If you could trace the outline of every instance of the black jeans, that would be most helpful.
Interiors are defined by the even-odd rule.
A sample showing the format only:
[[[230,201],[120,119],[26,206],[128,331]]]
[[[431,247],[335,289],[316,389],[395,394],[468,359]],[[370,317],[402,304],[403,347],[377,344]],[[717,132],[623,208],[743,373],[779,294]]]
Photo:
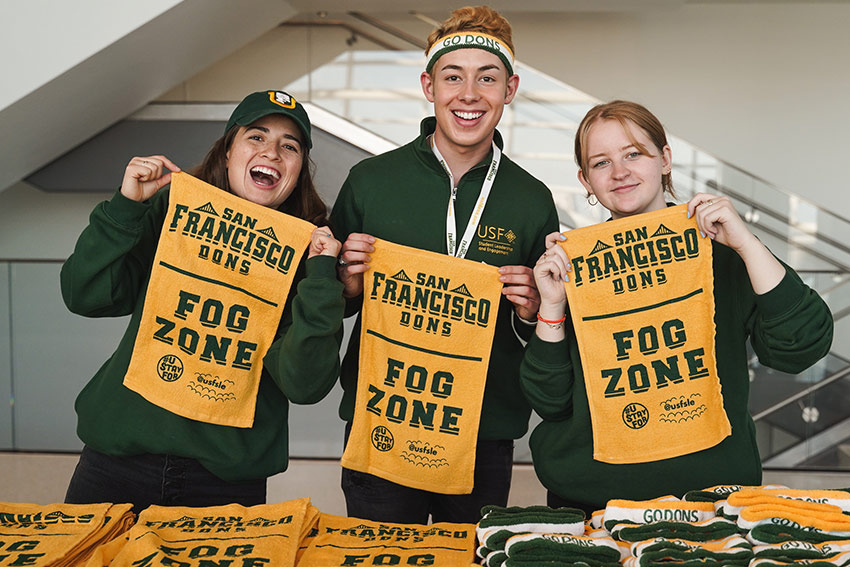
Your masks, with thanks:
[[[486,505],[506,506],[511,482],[514,445],[513,440],[479,440],[476,452],[473,490],[471,494],[441,494],[403,486],[373,475],[343,468],[341,482],[346,502],[348,516],[375,521],[398,523],[428,524],[429,516],[433,522],[478,523],[481,518],[481,508]],[[350,429],[350,423],[346,428],[346,442]]]
[[[249,506],[266,503],[266,479],[237,482],[227,482],[210,473],[194,459],[176,456],[147,454],[124,457],[117,457],[100,453],[88,447],[84,447],[66,493],[65,502],[82,504],[104,502],[133,504],[133,511],[137,514],[149,505],[182,506],[197,507],[223,505],[233,503]]]

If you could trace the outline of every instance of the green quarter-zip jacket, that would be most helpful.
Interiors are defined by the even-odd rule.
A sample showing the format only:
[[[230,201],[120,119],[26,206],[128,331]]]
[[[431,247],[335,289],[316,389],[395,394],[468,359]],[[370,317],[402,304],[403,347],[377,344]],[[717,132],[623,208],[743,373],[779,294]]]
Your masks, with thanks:
[[[338,238],[343,241],[352,233],[364,233],[399,244],[446,254],[446,219],[451,190],[449,177],[431,150],[428,138],[435,130],[437,119],[430,117],[423,120],[419,137],[400,148],[363,161],[353,167],[342,187],[331,215],[331,223]],[[496,266],[517,265],[532,266],[545,249],[545,236],[559,228],[558,219],[551,193],[544,184],[503,155],[490,195],[465,259]],[[524,346],[513,330],[530,335],[533,327],[516,320],[512,303],[503,298],[500,304],[485,389],[479,435],[483,439],[517,439],[527,431],[530,408],[519,387],[518,374]],[[488,156],[458,180],[455,205],[457,234],[463,234],[479,195],[492,155]],[[339,415],[346,421],[352,421],[358,369],[359,318],[342,364],[341,379],[344,392]],[[496,130],[494,140],[498,146],[503,146],[500,134]]]
[[[542,485],[566,501],[602,509],[610,499],[646,500],[670,494],[681,498],[688,490],[698,490],[722,484],[761,485],[762,473],[754,423],[747,408],[750,385],[747,343],[748,338],[761,364],[787,373],[798,373],[812,365],[828,353],[833,337],[833,319],[828,307],[816,292],[806,286],[792,269],[786,266],[786,274],[776,288],[757,296],[752,289],[745,265],[736,252],[724,245],[712,241],[716,332],[715,340],[717,371],[720,380],[724,407],[731,425],[732,434],[713,447],[678,457],[637,464],[610,464],[593,460],[593,441],[585,380],[574,332],[568,314],[565,340],[553,343],[543,341],[535,336],[529,343],[521,369],[521,384],[535,411],[544,419],[532,433],[530,444],[535,469]]]

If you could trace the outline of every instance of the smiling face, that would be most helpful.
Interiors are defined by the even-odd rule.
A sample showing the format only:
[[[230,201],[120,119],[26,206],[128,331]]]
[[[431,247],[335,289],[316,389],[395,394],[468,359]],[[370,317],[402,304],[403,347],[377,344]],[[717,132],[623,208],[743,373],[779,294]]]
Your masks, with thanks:
[[[231,193],[260,205],[276,209],[288,198],[297,185],[303,162],[301,136],[300,130],[293,120],[279,114],[270,114],[257,120],[248,126],[240,126],[227,153],[227,172]]]
[[[669,173],[671,166],[671,154],[670,147],[657,148],[645,131],[630,120],[624,121],[629,129],[628,133],[618,119],[599,119],[592,124],[587,131],[584,163],[578,173],[579,180],[590,193],[611,212],[613,219],[661,209],[666,207],[661,175]]]
[[[506,68],[497,55],[481,49],[467,48],[449,52],[440,57],[434,65],[431,74],[424,72],[421,76],[422,89],[427,99],[433,103],[437,124],[434,141],[443,154],[469,155],[484,157],[489,150],[495,129],[503,113],[504,105],[510,103],[516,92],[519,80],[517,75],[507,76]]]

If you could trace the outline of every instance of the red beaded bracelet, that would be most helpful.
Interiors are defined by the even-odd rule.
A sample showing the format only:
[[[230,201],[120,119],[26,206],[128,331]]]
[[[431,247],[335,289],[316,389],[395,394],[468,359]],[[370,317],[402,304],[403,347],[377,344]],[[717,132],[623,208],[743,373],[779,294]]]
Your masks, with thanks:
[[[541,317],[539,313],[537,315],[537,319],[555,329],[560,328],[561,324],[565,321],[566,315],[564,315],[561,319],[557,320],[548,320]]]

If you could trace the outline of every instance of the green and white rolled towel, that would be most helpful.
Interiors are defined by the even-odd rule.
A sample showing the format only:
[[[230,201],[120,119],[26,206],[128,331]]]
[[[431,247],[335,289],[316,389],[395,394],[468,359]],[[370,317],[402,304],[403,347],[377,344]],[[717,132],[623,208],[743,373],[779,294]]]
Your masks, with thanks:
[[[591,537],[600,538],[607,537],[611,537],[611,533],[607,530],[603,528],[595,529],[591,528],[587,528],[587,530],[584,535]]]
[[[475,529],[480,545],[477,551],[478,556],[490,567],[499,567],[491,564],[490,555],[496,552],[504,551],[504,544],[511,535],[526,533],[544,533],[574,535],[583,535],[585,530],[585,517],[583,511],[572,508],[551,508],[546,506],[513,507],[485,506],[482,510],[483,516]],[[501,555],[495,555],[491,561],[495,564],[500,559]]]
[[[600,529],[604,529],[603,523],[605,511],[604,507],[603,509],[594,511],[591,516],[587,521],[588,531]]]
[[[656,522],[648,524],[618,524],[611,531],[611,535],[615,540],[631,542],[638,542],[657,538],[674,539],[681,539],[690,541],[705,542],[722,539],[733,535],[740,534],[740,529],[735,522],[722,518],[714,517],[707,520],[693,523],[687,522]]]
[[[742,508],[736,524],[743,530],[749,530],[748,539],[755,544],[767,544],[793,540],[817,543],[833,540],[850,539],[850,515],[830,510],[835,506],[825,505],[826,511],[819,512],[808,509],[803,510],[770,504],[759,504]]]
[[[816,567],[836,567],[834,566],[845,567],[850,566],[850,552],[845,552],[829,558],[819,559],[802,559],[787,561],[771,558],[756,558],[750,562],[749,567],[791,567],[795,566]]]
[[[554,562],[560,563],[603,567],[608,565],[619,566],[621,561],[627,557],[629,552],[627,547],[618,545],[612,538],[594,538],[583,536],[529,533],[513,536],[506,542],[505,551],[508,557],[503,567],[534,566],[548,566]]]
[[[753,546],[753,551],[756,559],[769,559],[781,561],[812,560],[822,560],[832,558],[842,553],[850,552],[850,540],[837,540],[820,543],[813,543],[802,541],[788,541],[780,543]]]
[[[644,567],[663,563],[679,565],[684,562],[691,564],[710,563],[715,562],[720,565],[747,565],[753,557],[752,546],[747,540],[739,535],[734,535],[719,540],[704,542],[700,542],[677,539],[656,538],[652,540],[634,543],[631,547],[631,557],[628,563],[635,567]]]
[[[706,502],[715,502],[726,499],[729,495],[740,490],[750,488],[762,488],[773,489],[788,488],[783,485],[764,485],[758,486],[736,485],[718,485],[700,490],[693,490],[688,492],[683,496],[683,500],[695,502],[699,501]]]
[[[619,499],[610,500],[606,507],[602,525],[613,534],[613,528],[618,524],[646,524],[664,521],[669,522],[681,522],[696,523],[716,517],[714,505],[710,502],[688,502],[673,498],[666,498],[646,501],[623,500]]]

